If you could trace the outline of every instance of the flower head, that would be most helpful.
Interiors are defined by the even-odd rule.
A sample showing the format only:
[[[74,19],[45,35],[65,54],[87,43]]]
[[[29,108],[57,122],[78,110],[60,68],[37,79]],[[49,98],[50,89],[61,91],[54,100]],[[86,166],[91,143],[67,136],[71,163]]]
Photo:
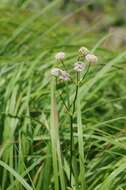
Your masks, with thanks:
[[[68,73],[65,71],[58,68],[53,68],[51,71],[51,75],[55,76],[56,77],[60,77],[58,78],[64,81],[70,80],[70,76],[69,73]]]
[[[60,74],[60,69],[58,68],[53,68],[51,71],[51,75],[58,77]]]
[[[86,55],[85,58],[89,63],[94,63],[95,64],[96,63],[98,59],[97,56],[96,56],[93,54],[90,53]]]
[[[63,61],[65,58],[65,53],[63,52],[59,52],[55,55],[55,59],[58,61]]]
[[[89,53],[89,50],[85,47],[81,47],[79,50],[80,55],[85,56]]]
[[[60,70],[60,73],[59,78],[64,81],[66,81],[70,80],[70,76],[69,73],[65,72],[67,71]]]
[[[85,66],[86,65],[82,62],[78,62],[74,64],[74,70],[78,72],[80,72],[84,70]]]

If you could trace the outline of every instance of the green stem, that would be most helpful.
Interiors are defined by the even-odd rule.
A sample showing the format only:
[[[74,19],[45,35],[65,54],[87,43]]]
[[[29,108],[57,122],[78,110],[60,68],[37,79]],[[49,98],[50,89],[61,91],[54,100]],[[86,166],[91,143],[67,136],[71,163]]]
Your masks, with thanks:
[[[77,97],[78,93],[79,85],[78,86],[79,80],[79,75],[77,72],[77,82],[75,96],[73,101],[73,105],[72,114],[70,117],[70,188],[72,185],[72,165],[73,151],[74,141],[73,132],[74,134],[73,127],[73,123],[75,111]]]
[[[89,71],[90,67],[90,63],[89,62],[87,69],[87,70],[84,75],[82,79],[81,79],[79,83],[83,82],[87,75]]]
[[[64,70],[66,70],[66,67],[63,61],[61,61],[61,63],[63,66]]]
[[[71,115],[71,114],[67,105],[66,104],[64,99],[61,93],[59,93],[60,98],[64,106],[65,107],[68,114]]]
[[[67,86],[67,96],[68,96],[68,107],[65,101],[65,99],[64,99],[63,95],[62,95],[63,93],[58,92],[58,90],[57,90],[58,94],[64,106],[66,108],[66,110],[69,115],[71,115],[70,111],[69,111],[70,109],[69,109],[69,94],[68,94],[68,86]],[[57,86],[57,79],[56,79],[56,86]],[[68,85],[68,84],[67,85]]]
[[[70,186],[71,188],[72,174],[72,161],[73,147],[73,117],[71,114],[70,119]]]

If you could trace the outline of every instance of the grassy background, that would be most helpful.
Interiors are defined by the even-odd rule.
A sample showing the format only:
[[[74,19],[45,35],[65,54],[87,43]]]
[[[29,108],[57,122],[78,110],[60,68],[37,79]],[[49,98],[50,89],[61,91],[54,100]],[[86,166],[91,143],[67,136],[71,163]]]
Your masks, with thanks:
[[[68,68],[75,62],[79,47],[86,46],[97,54],[99,58],[98,66],[92,67],[86,81],[80,88],[79,97],[76,108],[77,116],[74,121],[74,133],[75,145],[72,183],[75,190],[126,190],[126,150],[126,90],[125,86],[126,82],[125,75],[126,69],[125,64],[126,58],[125,47],[123,43],[125,39],[122,34],[125,29],[125,21],[124,2],[120,1],[113,7],[113,1],[99,1],[87,2],[82,5],[74,3],[68,4],[64,7],[62,1],[51,1],[50,3],[46,1],[16,0],[11,1],[0,0],[0,105],[0,190],[21,190],[25,189],[30,190],[66,190],[68,186],[69,182],[70,132],[69,119],[60,99],[57,92],[65,88],[60,84],[55,94],[53,81],[51,82],[50,70],[55,63],[54,56],[56,52],[61,51],[67,52],[66,64]],[[69,84],[69,93],[72,100],[75,89]],[[108,36],[110,27],[113,27],[115,36],[111,38]],[[117,39],[119,40],[118,45],[114,45]]]

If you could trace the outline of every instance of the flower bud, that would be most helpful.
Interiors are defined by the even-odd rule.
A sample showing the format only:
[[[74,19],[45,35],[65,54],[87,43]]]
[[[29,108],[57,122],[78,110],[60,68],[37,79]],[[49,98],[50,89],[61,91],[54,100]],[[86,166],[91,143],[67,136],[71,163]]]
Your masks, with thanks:
[[[55,59],[58,61],[63,61],[65,58],[65,53],[64,52],[60,52],[55,55]]]
[[[96,56],[93,54],[90,53],[86,55],[85,58],[89,63],[91,63],[95,64],[96,63],[98,59],[97,56]]]
[[[86,65],[82,62],[78,62],[74,64],[74,69],[76,72],[80,72],[84,70],[85,66]]]
[[[80,55],[85,56],[89,53],[89,50],[85,47],[81,47],[79,50]]]

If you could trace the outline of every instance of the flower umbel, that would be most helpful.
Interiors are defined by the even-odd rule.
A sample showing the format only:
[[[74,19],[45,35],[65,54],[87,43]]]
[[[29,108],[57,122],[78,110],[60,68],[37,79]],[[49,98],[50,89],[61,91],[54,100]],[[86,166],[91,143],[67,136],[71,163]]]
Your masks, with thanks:
[[[85,56],[89,53],[89,50],[85,47],[81,47],[79,50],[80,55]]]
[[[64,52],[60,52],[55,55],[55,59],[58,61],[63,61],[65,58],[65,53]]]
[[[60,74],[60,69],[58,68],[53,68],[51,71],[51,75],[56,76],[54,77],[58,77]]]
[[[91,63],[95,64],[96,63],[98,59],[97,56],[96,56],[93,54],[90,53],[86,55],[85,58],[89,63]]]
[[[58,78],[64,81],[70,80],[70,76],[69,73],[68,73],[65,71],[58,68],[53,68],[51,71],[51,75],[55,76],[56,77],[60,77]]]
[[[64,81],[66,81],[70,80],[70,76],[69,73],[65,72],[67,71],[60,70],[60,73],[59,78]]]
[[[74,64],[74,70],[78,72],[80,72],[84,70],[85,68],[85,64],[82,62],[78,62]]]

